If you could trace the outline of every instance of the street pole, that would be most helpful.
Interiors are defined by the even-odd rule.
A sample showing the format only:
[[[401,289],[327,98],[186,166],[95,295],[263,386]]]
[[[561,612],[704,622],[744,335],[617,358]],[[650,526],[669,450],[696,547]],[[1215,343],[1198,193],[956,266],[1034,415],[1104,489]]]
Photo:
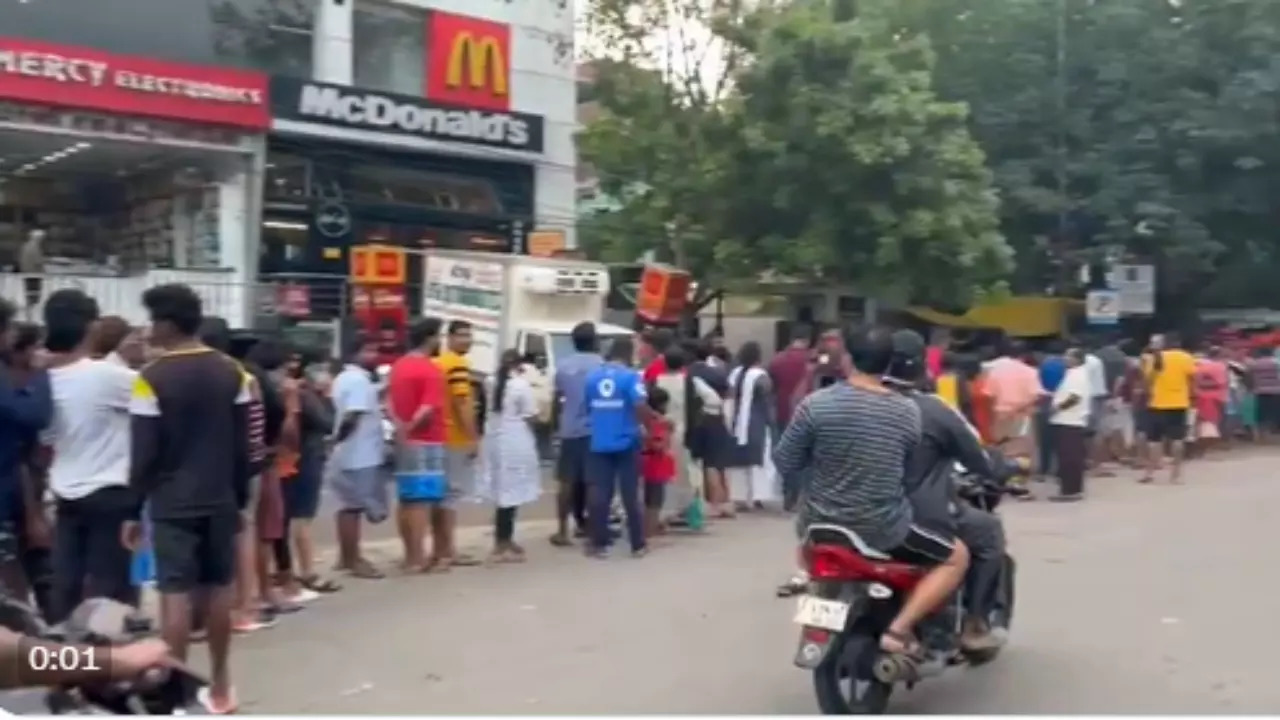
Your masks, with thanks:
[[[1067,166],[1067,121],[1066,117],[1068,93],[1067,62],[1067,26],[1068,0],[1058,0],[1057,5],[1056,34],[1056,66],[1055,89],[1057,113],[1055,175],[1060,204],[1057,221],[1058,246],[1066,249],[1065,255],[1070,258],[1073,254],[1066,245],[1069,207],[1068,196],[1069,192]],[[1068,262],[1061,262],[1056,285],[1060,288],[1064,285],[1063,281],[1069,276]]]

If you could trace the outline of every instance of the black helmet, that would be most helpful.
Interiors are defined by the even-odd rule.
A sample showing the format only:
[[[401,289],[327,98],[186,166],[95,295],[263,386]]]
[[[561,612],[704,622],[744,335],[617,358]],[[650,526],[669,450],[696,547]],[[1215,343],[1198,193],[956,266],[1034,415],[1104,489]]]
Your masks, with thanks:
[[[926,366],[925,360],[926,342],[920,334],[914,331],[904,329],[892,333],[893,357],[886,374],[886,379],[895,380],[897,384],[914,385],[922,379]]]

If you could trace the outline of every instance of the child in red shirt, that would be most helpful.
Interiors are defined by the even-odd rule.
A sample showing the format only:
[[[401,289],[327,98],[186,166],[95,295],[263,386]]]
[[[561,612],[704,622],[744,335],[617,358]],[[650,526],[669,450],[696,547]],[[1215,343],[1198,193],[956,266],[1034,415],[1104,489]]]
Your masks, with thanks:
[[[640,464],[645,512],[646,537],[650,538],[662,533],[661,511],[665,501],[666,486],[674,479],[676,472],[675,458],[671,447],[673,430],[672,422],[665,417],[669,400],[668,393],[659,387],[649,389],[648,403],[654,413],[645,425],[645,437],[641,452]]]

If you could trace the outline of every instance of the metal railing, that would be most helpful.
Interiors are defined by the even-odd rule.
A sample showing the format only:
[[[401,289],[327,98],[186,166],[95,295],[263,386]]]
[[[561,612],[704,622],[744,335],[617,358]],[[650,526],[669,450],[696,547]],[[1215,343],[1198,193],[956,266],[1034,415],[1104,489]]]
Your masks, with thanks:
[[[140,299],[147,288],[168,283],[181,283],[190,286],[202,299],[204,316],[224,317],[233,327],[250,328],[278,327],[282,319],[301,322],[330,322],[352,316],[352,288],[349,278],[339,275],[287,273],[265,275],[253,282],[240,282],[228,271],[151,270],[137,275],[14,274],[0,274],[0,296],[19,307],[19,320],[43,324],[43,303],[52,293],[65,288],[77,288],[95,298],[102,315],[118,315],[133,325],[143,325],[150,321]],[[421,283],[411,283],[405,288],[410,316],[421,312]]]

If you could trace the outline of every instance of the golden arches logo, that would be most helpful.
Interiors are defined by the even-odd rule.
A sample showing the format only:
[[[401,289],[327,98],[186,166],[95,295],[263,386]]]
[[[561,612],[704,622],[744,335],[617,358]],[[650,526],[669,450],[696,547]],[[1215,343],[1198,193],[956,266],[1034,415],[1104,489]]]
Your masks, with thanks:
[[[478,90],[487,88],[496,96],[506,96],[508,91],[505,53],[496,38],[489,36],[478,38],[472,33],[463,31],[454,38],[449,57],[446,74],[446,84],[454,89],[463,87],[465,74],[465,81],[472,88]]]

